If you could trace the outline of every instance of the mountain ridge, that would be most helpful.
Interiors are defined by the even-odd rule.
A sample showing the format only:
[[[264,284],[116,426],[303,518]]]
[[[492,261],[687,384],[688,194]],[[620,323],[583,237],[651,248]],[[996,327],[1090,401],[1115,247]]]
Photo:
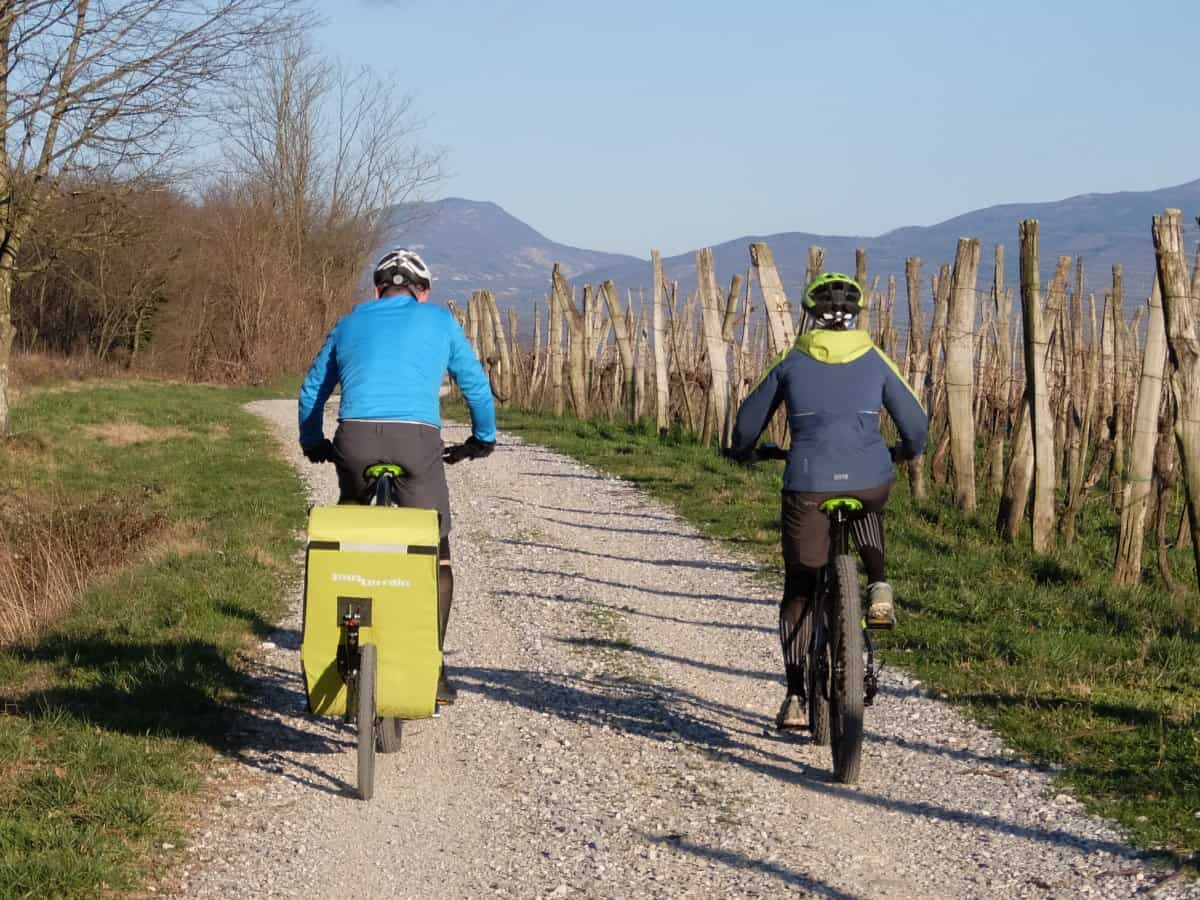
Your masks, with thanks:
[[[993,245],[1006,244],[1006,281],[1017,284],[1017,225],[1024,218],[1040,219],[1042,268],[1049,268],[1058,255],[1083,256],[1090,286],[1101,296],[1114,262],[1124,266],[1127,305],[1139,304],[1148,294],[1155,266],[1150,217],[1168,206],[1185,210],[1185,236],[1191,243],[1197,235],[1192,219],[1200,209],[1200,178],[1180,184],[1148,191],[1090,192],[1058,200],[1010,202],[968,211],[931,225],[906,225],[872,236],[831,235],[797,231],[744,235],[712,245],[718,276],[726,282],[735,271],[744,274],[749,265],[748,244],[762,240],[771,246],[786,290],[792,298],[802,290],[809,245],[826,247],[825,268],[853,272],[855,248],[866,249],[869,275],[894,275],[902,282],[906,257],[922,257],[924,282],[941,264],[952,262],[958,237],[979,237],[985,250],[979,276],[981,286],[991,281]],[[612,279],[622,290],[649,290],[651,275],[649,259],[576,247],[553,241],[494,202],[457,198],[393,207],[386,216],[383,245],[405,244],[421,250],[439,279],[438,292],[442,299],[486,288],[527,316],[533,304],[547,296],[551,268],[557,261],[575,285]],[[664,274],[689,291],[695,283],[694,250],[664,258]]]

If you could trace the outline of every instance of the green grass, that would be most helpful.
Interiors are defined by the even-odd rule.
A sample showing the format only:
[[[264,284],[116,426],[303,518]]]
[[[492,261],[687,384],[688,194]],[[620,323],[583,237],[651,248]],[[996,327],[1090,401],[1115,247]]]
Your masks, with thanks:
[[[74,503],[107,496],[136,497],[161,517],[163,527],[137,554],[93,583],[62,617],[25,643],[0,649],[0,851],[0,897],[125,894],[181,851],[182,827],[188,803],[203,786],[203,770],[228,733],[230,706],[247,687],[237,661],[251,634],[264,631],[282,609],[282,584],[305,512],[302,491],[262,423],[239,408],[264,392],[218,388],[136,384],[33,392],[14,410],[14,437],[0,443],[0,493],[35,507],[66,495]],[[86,429],[118,421],[164,430],[154,440],[117,447],[90,436]]]
[[[1139,590],[1116,590],[1109,586],[1116,525],[1106,498],[1098,490],[1083,517],[1076,546],[1053,557],[1037,558],[1023,544],[1009,545],[994,537],[995,501],[985,502],[976,517],[962,516],[943,492],[923,504],[914,503],[901,477],[888,508],[889,579],[897,586],[900,628],[881,640],[884,661],[907,669],[1003,735],[1022,755],[1064,767],[1061,778],[1091,810],[1118,819],[1142,847],[1163,849],[1180,861],[1196,853],[1200,841],[1200,600],[1194,591],[1178,596],[1168,594],[1152,567]],[[712,536],[735,543],[763,562],[767,577],[779,578],[779,496],[782,466],[777,462],[746,470],[681,436],[661,439],[649,429],[501,411],[502,427],[642,486]],[[1194,584],[1188,555],[1174,560],[1179,581]]]

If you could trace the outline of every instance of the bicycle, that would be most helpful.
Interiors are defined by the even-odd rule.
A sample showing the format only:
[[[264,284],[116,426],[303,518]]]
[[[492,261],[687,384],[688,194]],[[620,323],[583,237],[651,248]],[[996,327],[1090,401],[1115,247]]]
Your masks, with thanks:
[[[808,725],[814,744],[831,747],[835,781],[842,783],[856,783],[861,766],[864,708],[872,705],[878,692],[878,673],[872,644],[862,611],[861,589],[856,558],[850,552],[850,523],[863,510],[862,502],[852,497],[833,497],[822,502],[819,509],[829,517],[831,533],[829,558],[818,574],[815,596],[801,624],[797,638],[806,649],[805,664]],[[786,459],[786,451],[773,444],[765,444],[755,450],[753,460]]]
[[[343,720],[357,729],[356,747],[358,792],[362,800],[369,800],[373,797],[376,753],[397,753],[402,747],[403,718],[378,716],[378,648],[374,643],[361,641],[360,629],[372,626],[371,600],[367,598],[338,597],[339,636],[336,649],[336,673],[347,690]],[[375,463],[364,470],[366,506],[400,507],[396,482],[409,475],[402,466],[391,463]],[[411,552],[436,552],[436,547],[410,548]],[[325,461],[342,464],[342,458],[335,453]],[[435,700],[433,714],[437,716]]]

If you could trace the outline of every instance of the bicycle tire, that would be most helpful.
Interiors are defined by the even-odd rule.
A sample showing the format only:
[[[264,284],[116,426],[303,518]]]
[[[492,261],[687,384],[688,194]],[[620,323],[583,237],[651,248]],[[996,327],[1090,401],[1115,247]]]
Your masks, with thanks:
[[[835,561],[837,604],[834,614],[831,653],[834,664],[830,696],[831,744],[835,781],[852,785],[857,781],[861,765],[864,705],[864,673],[861,596],[855,559],[848,555],[839,555]]]
[[[356,717],[358,733],[357,748],[357,770],[359,795],[362,800],[370,800],[374,792],[376,741],[376,697],[377,651],[375,644],[367,643],[360,647]]]
[[[400,751],[402,743],[402,731],[403,719],[388,717],[383,717],[378,719],[376,727],[376,742],[377,752],[386,754]]]
[[[823,679],[818,672],[828,673],[828,630],[825,624],[826,600],[819,596],[810,608],[803,621],[799,638],[806,649],[805,666],[805,684],[807,699],[809,728],[813,743],[818,746],[828,746],[830,742],[830,718],[827,677]]]

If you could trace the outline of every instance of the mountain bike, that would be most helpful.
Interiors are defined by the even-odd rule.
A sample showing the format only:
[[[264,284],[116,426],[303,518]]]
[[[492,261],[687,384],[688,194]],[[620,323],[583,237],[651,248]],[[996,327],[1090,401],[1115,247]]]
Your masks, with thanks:
[[[815,596],[796,637],[805,648],[806,695],[809,727],[814,744],[831,746],[835,780],[842,783],[856,783],[861,765],[864,707],[872,705],[878,691],[878,673],[872,644],[862,611],[861,589],[856,558],[850,551],[850,523],[863,512],[862,502],[852,497],[832,497],[818,507],[830,520],[830,551],[828,560],[818,574]],[[764,444],[755,451],[753,460],[786,459],[786,451],[773,444]]]

